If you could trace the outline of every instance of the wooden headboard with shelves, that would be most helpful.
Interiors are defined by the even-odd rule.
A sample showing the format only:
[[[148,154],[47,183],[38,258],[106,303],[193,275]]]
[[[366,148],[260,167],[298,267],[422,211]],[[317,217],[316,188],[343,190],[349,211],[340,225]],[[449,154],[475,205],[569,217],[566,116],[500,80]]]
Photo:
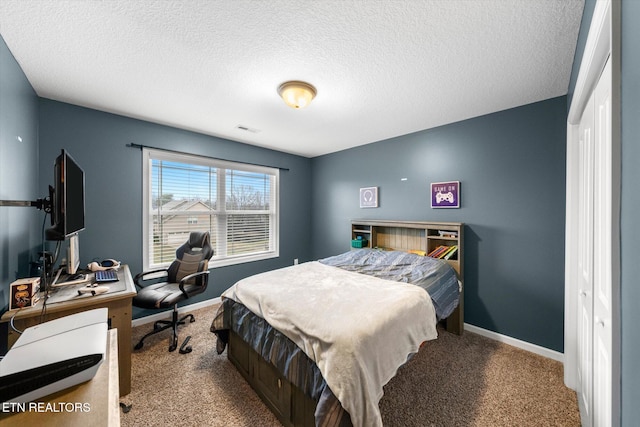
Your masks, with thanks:
[[[462,334],[464,326],[463,308],[464,296],[464,238],[463,234],[464,228],[464,223],[415,221],[377,220],[351,220],[351,240],[367,240],[363,247],[407,251],[421,251],[427,254],[433,251],[440,246],[457,246],[457,250],[446,260],[455,270],[462,285],[458,308],[446,320],[446,327],[449,332]]]

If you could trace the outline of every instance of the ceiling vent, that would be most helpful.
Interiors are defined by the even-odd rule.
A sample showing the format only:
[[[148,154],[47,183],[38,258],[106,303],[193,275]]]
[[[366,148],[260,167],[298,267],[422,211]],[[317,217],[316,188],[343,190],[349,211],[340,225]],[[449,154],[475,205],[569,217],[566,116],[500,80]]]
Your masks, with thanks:
[[[256,133],[260,132],[260,130],[239,124],[239,125],[236,126],[236,129],[252,133]]]

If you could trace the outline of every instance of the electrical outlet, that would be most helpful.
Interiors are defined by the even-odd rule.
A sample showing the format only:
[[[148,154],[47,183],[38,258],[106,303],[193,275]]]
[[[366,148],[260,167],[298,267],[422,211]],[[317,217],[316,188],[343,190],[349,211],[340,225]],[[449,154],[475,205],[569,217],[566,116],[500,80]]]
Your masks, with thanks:
[[[298,265],[298,258],[295,258],[293,262],[295,264],[293,265]]]

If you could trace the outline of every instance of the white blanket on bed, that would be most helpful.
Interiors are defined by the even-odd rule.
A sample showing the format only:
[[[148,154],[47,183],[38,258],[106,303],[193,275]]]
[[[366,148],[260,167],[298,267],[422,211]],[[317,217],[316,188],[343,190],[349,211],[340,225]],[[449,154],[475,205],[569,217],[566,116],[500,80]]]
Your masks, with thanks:
[[[378,404],[383,394],[383,386],[395,375],[398,368],[405,363],[409,354],[417,352],[421,343],[437,337],[435,311],[428,293],[418,286],[394,282],[343,270],[316,262],[310,262],[252,276],[240,281],[223,293],[223,297],[230,298],[244,305],[294,342],[315,362],[331,390],[349,413],[354,426],[383,426]]]

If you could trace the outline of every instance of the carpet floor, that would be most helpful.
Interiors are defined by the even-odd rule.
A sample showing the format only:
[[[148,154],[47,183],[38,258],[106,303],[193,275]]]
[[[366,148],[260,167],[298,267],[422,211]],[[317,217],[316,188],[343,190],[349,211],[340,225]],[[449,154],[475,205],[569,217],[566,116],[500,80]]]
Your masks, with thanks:
[[[580,420],[576,393],[563,385],[563,369],[560,363],[469,332],[457,337],[440,329],[438,339],[427,343],[398,373],[385,387],[380,405],[384,426],[580,426]],[[165,331],[147,339],[143,348],[132,353],[132,393],[121,398],[121,403],[133,405],[128,413],[121,413],[122,426],[271,426],[281,425],[228,360],[225,353],[218,355],[215,350],[216,337],[208,330],[217,308],[213,306],[193,311],[197,321],[179,328],[179,345],[190,334],[191,353],[168,352],[170,331]],[[134,343],[154,326],[147,324],[132,329]]]

